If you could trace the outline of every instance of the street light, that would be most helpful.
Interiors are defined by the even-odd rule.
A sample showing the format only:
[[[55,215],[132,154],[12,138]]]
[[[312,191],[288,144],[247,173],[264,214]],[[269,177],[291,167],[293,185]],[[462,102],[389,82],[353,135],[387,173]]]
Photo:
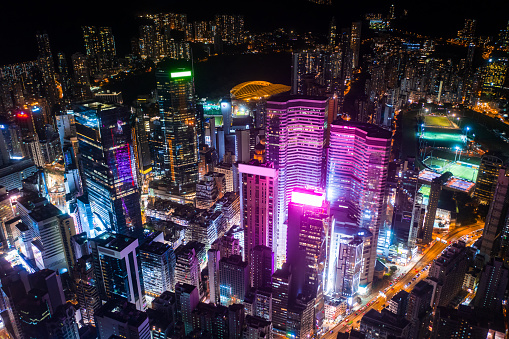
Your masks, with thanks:
[[[455,149],[456,150],[455,153],[455,161],[456,163],[456,158],[458,155],[458,151],[460,151],[460,152],[459,156],[458,161],[460,161],[461,154],[460,147],[456,146]]]

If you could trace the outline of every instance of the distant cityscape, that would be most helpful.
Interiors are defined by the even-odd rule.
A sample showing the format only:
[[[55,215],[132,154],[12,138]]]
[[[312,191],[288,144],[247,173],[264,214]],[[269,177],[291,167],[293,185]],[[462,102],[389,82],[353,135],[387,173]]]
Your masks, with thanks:
[[[266,32],[246,31],[244,15],[212,13],[213,20],[191,21],[185,13],[140,14],[138,34],[130,39],[130,54],[118,55],[114,29],[105,25],[82,26],[82,35],[83,49],[70,55],[55,50],[46,31],[35,33],[38,59],[0,66],[0,338],[30,339],[329,338],[348,339],[507,338],[509,318],[509,23],[491,22],[501,28],[498,36],[477,35],[477,20],[467,17],[455,36],[432,37],[408,31],[403,23],[408,11],[389,3],[384,13],[367,13],[342,27],[331,12],[327,35],[284,28]],[[331,9],[332,0],[310,0],[316,5]],[[264,74],[279,73],[235,82],[249,74]]]

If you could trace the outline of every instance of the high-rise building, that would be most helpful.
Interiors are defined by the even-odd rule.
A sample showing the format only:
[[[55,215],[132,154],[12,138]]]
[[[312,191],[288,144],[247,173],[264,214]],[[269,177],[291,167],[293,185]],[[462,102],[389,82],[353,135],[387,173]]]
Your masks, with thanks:
[[[116,53],[115,42],[111,27],[101,27],[97,28],[94,26],[83,26],[82,28],[85,50],[88,57],[94,67],[95,72],[96,71],[107,69],[112,67]]]
[[[251,285],[254,289],[263,288],[270,288],[272,285],[272,277],[274,266],[274,257],[273,252],[271,248],[263,245],[257,245],[251,249],[251,258],[249,259],[250,269],[250,273]]]
[[[74,106],[73,111],[75,118],[78,137],[80,159],[84,182],[93,214],[93,225],[104,231],[114,231],[118,233],[124,233],[142,226],[139,192],[137,182],[132,143],[132,137],[130,125],[130,111],[127,107],[93,102],[86,102],[79,106]]]
[[[38,51],[38,65],[40,70],[42,74],[43,85],[44,91],[44,96],[48,101],[51,105],[56,104],[60,98],[57,87],[56,75],[54,63],[50,47],[49,38],[47,33],[37,33],[36,37],[37,41]]]
[[[292,280],[291,267],[285,263],[282,268],[277,270],[273,275],[272,280],[272,319],[273,329],[278,333],[286,334],[288,318],[288,310],[290,302],[290,291]]]
[[[239,164],[239,172],[242,182],[240,186],[241,206],[241,225],[244,229],[244,257],[246,261],[251,261],[251,252],[254,247],[258,245],[262,245],[271,248],[274,253],[277,253],[277,242],[275,238],[277,234],[278,220],[277,208],[278,198],[278,170],[274,168],[272,163],[261,164],[257,161],[253,161],[248,164]]]
[[[323,276],[326,257],[326,238],[329,233],[330,215],[324,192],[305,189],[294,189],[292,193],[291,200],[288,206],[288,221],[287,262],[292,266],[293,285],[297,291],[306,295],[310,295],[314,298],[320,295],[323,291]]]
[[[504,296],[509,280],[509,271],[507,267],[504,267],[504,263],[502,259],[494,257],[484,268],[479,283],[474,301],[474,306],[485,311],[496,314],[501,314]]]
[[[46,199],[37,197],[24,196],[18,198],[16,210],[22,221],[30,231],[31,249],[29,252],[33,252],[29,259],[34,259],[39,269],[50,269],[62,273],[67,272],[74,264],[74,257],[71,250],[70,239],[75,234],[75,226],[73,220],[69,215],[65,215],[55,206]]]
[[[410,321],[411,325],[409,336],[410,339],[419,338],[418,334],[427,327],[425,321],[432,309],[432,305],[434,288],[433,286],[424,281],[419,281],[414,287],[408,297],[408,301],[406,309],[406,319]]]
[[[360,43],[361,45],[361,31],[362,23],[361,21],[357,21],[352,23],[351,29],[350,42],[350,48],[352,51],[352,68],[356,68],[359,67]]]
[[[327,276],[325,288],[327,295],[337,293],[347,298],[352,298],[359,292],[360,278],[362,271],[362,263],[364,243],[364,238],[370,238],[370,232],[366,229],[357,228],[355,222],[345,223],[340,217],[335,215],[332,223],[334,226],[331,232],[331,236],[327,268]]]
[[[124,299],[109,300],[95,312],[95,322],[99,338],[102,339],[110,338],[143,339],[151,339],[149,321],[146,313],[137,309],[135,305]]]
[[[282,96],[267,102],[267,126],[266,139],[267,161],[274,163],[274,168],[278,170],[278,205],[274,213],[278,215],[277,233],[272,235],[277,244],[277,258],[278,266],[286,260],[286,222],[287,208],[291,193],[294,188],[308,186],[317,188],[324,187],[325,179],[325,147],[327,138],[328,106],[328,99],[324,97]]]
[[[347,206],[356,220],[358,227],[368,229],[373,236],[364,246],[364,265],[360,280],[361,285],[372,283],[376,256],[376,249],[378,238],[378,234],[383,214],[383,202],[385,193],[392,134],[390,132],[374,125],[365,123],[339,120],[331,125],[330,145],[328,159],[327,198],[331,205],[331,209],[343,206]]]
[[[218,34],[223,42],[229,44],[239,44],[243,42],[242,38],[243,38],[242,34],[244,33],[244,19],[242,15],[229,15],[224,14],[220,15],[216,15],[215,18],[216,34]]]
[[[476,187],[474,192],[474,196],[478,199],[481,204],[488,205],[491,203],[496,188],[499,171],[503,166],[503,161],[499,158],[495,156],[485,154],[481,159],[481,163],[479,167],[478,175],[476,181]]]
[[[156,175],[165,176],[170,179],[177,193],[184,196],[194,196],[196,184],[198,180],[198,148],[197,125],[194,92],[194,75],[191,63],[186,61],[164,61],[159,64],[156,72],[157,90],[159,105],[162,135],[164,142],[157,151],[163,155],[164,162],[154,164]]]
[[[435,306],[447,306],[461,290],[464,278],[468,265],[468,260],[466,248],[464,242],[460,241],[448,247],[446,251],[432,264],[429,270],[428,279],[428,283],[435,285],[435,289],[433,303]]]
[[[506,226],[507,224],[506,218],[509,206],[509,170],[505,169],[500,169],[498,172],[498,176],[496,180],[496,186],[492,197],[490,207],[485,222],[485,226],[483,232],[480,250],[481,253],[488,257],[498,252],[499,248],[496,243],[498,237]]]
[[[227,306],[231,304],[240,303],[243,299],[250,286],[249,275],[249,267],[247,262],[242,261],[242,257],[239,255],[233,255],[229,257],[221,259],[219,265],[220,301],[222,305]]]
[[[201,277],[200,264],[198,260],[197,254],[191,241],[187,245],[180,245],[175,251],[176,260],[175,279],[176,283],[184,284],[188,284],[200,288]]]
[[[255,316],[247,315],[245,321],[246,325],[246,329],[244,333],[244,338],[248,339],[269,338],[272,332],[272,323],[269,321],[259,317]]]
[[[192,312],[197,306],[199,302],[199,298],[198,287],[184,283],[182,284],[177,282],[175,286],[175,292],[177,303],[177,316],[184,324],[185,333],[188,334],[193,330],[193,321]]]
[[[140,255],[144,289],[145,294],[153,298],[157,297],[165,291],[169,291],[174,289],[175,281],[175,271],[176,261],[175,254],[170,245],[155,241],[147,242],[140,247]]]
[[[98,290],[94,276],[93,259],[91,255],[86,255],[79,258],[73,271],[76,287],[76,294],[81,315],[81,318],[84,324],[95,324],[94,315],[95,311],[101,306],[101,300],[99,296]]]
[[[426,209],[426,213],[424,221],[422,239],[423,244],[429,244],[432,240],[433,230],[435,222],[437,209],[443,185],[447,181],[452,173],[448,172],[442,174],[442,175],[433,179],[430,186],[430,192],[428,200],[428,205]]]
[[[90,240],[93,254],[95,277],[100,296],[104,300],[112,299],[120,297],[135,305],[136,309],[142,311],[146,309],[142,280],[140,277],[141,271],[139,260],[139,256],[138,239],[118,234],[114,234],[105,232],[97,237]]]
[[[83,100],[88,99],[92,97],[90,86],[91,85],[90,80],[90,67],[88,59],[86,56],[80,53],[74,53],[71,57],[72,61],[74,76],[74,98],[78,100]]]

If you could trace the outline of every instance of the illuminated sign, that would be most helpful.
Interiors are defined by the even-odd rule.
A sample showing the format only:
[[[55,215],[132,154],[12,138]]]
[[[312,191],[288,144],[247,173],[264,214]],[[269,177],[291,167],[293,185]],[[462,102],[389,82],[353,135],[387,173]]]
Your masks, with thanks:
[[[26,113],[22,112],[21,112],[17,115],[18,117],[27,118],[28,116]]]
[[[321,207],[325,201],[325,197],[324,193],[311,190],[301,189],[294,189],[291,195],[291,202],[311,206],[317,207]]]
[[[181,71],[179,72],[174,72],[170,73],[171,78],[177,78],[188,77],[192,76],[192,75],[191,71]]]

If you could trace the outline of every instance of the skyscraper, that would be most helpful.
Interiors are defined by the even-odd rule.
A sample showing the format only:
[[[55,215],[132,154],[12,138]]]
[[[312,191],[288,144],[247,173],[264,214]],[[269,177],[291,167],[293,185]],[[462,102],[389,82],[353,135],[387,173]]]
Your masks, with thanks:
[[[251,257],[249,262],[251,274],[250,273],[251,285],[254,289],[263,288],[270,288],[272,285],[272,277],[274,265],[274,256],[271,248],[266,246],[258,245],[251,249]]]
[[[388,169],[392,133],[374,125],[356,122],[339,120],[331,125],[330,145],[328,159],[327,198],[331,205],[331,209],[347,206],[356,220],[358,227],[368,229],[373,236],[364,246],[364,266],[360,282],[362,286],[372,282],[376,257],[376,247],[379,229],[383,212],[383,205]]]
[[[227,306],[236,303],[240,303],[243,299],[250,286],[249,277],[249,267],[247,262],[242,261],[242,257],[239,255],[233,255],[227,258],[222,258],[219,264],[220,297],[221,305]]]
[[[496,187],[494,191],[492,200],[486,218],[482,238],[480,250],[481,253],[488,257],[498,252],[499,248],[496,243],[498,237],[506,226],[507,224],[506,218],[509,205],[509,171],[506,169],[500,169],[498,172],[498,177],[496,183]]]
[[[177,283],[175,287],[175,292],[177,303],[177,316],[184,324],[185,330],[186,335],[193,330],[192,315],[193,310],[195,309],[199,302],[199,298],[198,287],[184,283]]]
[[[50,47],[49,38],[47,33],[37,33],[36,37],[37,41],[38,51],[38,65],[41,72],[42,73],[43,85],[45,97],[51,105],[55,105],[60,98],[57,87],[55,67]]]
[[[142,267],[144,289],[146,294],[153,298],[157,297],[165,291],[173,290],[175,283],[175,271],[176,261],[174,252],[170,245],[155,241],[147,242],[140,247],[141,269]]]
[[[73,108],[78,136],[79,150],[84,182],[94,217],[94,226],[104,231],[114,231],[118,233],[124,233],[135,228],[142,228],[140,203],[132,145],[130,123],[129,125],[130,112],[127,107],[93,102],[88,102]]]
[[[509,271],[506,266],[505,268],[502,259],[495,257],[484,267],[474,301],[474,306],[485,311],[501,314],[504,296],[509,280]]]
[[[267,160],[274,164],[274,168],[278,170],[278,205],[275,211],[278,217],[277,233],[272,236],[277,242],[277,264],[284,262],[286,257],[286,224],[287,206],[290,199],[290,194],[294,188],[308,186],[317,188],[324,187],[325,177],[325,147],[327,138],[328,104],[328,98],[323,97],[282,96],[267,102],[267,123],[266,140]]]
[[[164,162],[154,164],[156,175],[169,177],[178,195],[193,196],[198,178],[198,147],[197,126],[194,93],[194,76],[191,62],[182,60],[178,61],[167,60],[160,63],[156,71],[157,93],[159,104],[162,137],[164,142],[157,152],[163,155]]]
[[[491,204],[497,183],[497,179],[499,174],[499,170],[503,167],[503,161],[499,158],[495,156],[486,154],[481,158],[481,163],[479,168],[478,175],[476,181],[476,187],[474,192],[474,196],[478,199],[481,204],[487,205]]]
[[[350,42],[350,48],[352,51],[352,68],[357,68],[359,65],[360,43],[361,45],[361,31],[362,23],[361,21],[357,21],[352,23],[351,29]]]
[[[144,297],[143,287],[140,276],[139,257],[138,239],[118,234],[114,234],[106,232],[91,240],[92,253],[94,264],[95,277],[100,296],[103,300],[114,299],[119,297],[127,299],[128,302],[134,304],[137,310],[143,311],[146,307]]]
[[[278,218],[277,210],[278,196],[278,170],[274,168],[272,163],[261,164],[255,160],[247,164],[238,164],[239,172],[242,182],[240,186],[241,206],[241,225],[244,230],[244,257],[246,261],[251,261],[251,252],[254,247],[258,245],[262,245],[271,248],[274,253],[277,253],[277,242],[275,238],[277,234]]]

